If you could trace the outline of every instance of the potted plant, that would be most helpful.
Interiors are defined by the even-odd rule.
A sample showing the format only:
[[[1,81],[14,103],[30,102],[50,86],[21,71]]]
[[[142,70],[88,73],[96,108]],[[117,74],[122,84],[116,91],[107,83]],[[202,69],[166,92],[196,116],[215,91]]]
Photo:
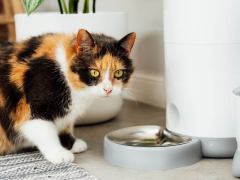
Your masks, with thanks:
[[[95,8],[96,1],[93,1],[92,12],[90,12],[89,4],[89,0],[84,0],[84,7],[82,12],[78,12],[78,0],[69,0],[68,4],[69,8],[67,8],[67,3],[65,3],[65,0],[58,0],[60,12],[45,12],[31,13],[45,0],[23,0],[25,6],[28,13],[18,14],[15,15],[16,29],[16,36],[17,40],[25,39],[31,36],[42,34],[48,32],[58,32],[75,33],[82,28],[86,29],[91,32],[103,33],[120,39],[121,38],[128,33],[128,18],[127,13],[123,12],[96,12]]]
[[[59,8],[60,12],[45,12],[31,13],[45,0],[23,0],[27,13],[20,14],[16,14],[15,18],[16,36],[17,40],[23,40],[27,38],[49,32],[54,33],[76,33],[80,29],[85,29],[90,32],[101,33],[120,39],[128,33],[128,17],[127,13],[123,12],[96,12],[96,2],[97,1],[93,0],[92,12],[90,12],[89,4],[89,0],[84,0],[84,7],[82,12],[78,12],[78,6],[79,0],[68,0],[68,8],[65,0],[58,0]],[[88,124],[100,122],[108,120],[116,116],[119,112],[122,106],[122,99],[118,97],[112,97],[114,98],[100,99],[95,99],[85,116],[80,119],[76,124]]]

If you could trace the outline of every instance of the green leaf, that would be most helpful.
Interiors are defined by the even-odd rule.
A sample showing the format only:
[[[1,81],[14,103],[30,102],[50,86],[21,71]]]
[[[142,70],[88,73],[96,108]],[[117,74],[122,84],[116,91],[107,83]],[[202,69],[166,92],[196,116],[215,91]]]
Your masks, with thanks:
[[[67,7],[65,1],[66,0],[62,0],[63,7],[66,14],[68,14],[69,13],[67,9]]]
[[[73,0],[69,0],[69,12],[70,14],[74,13],[73,2]]]
[[[77,13],[78,13],[78,6],[79,0],[69,0],[69,12],[70,14]]]
[[[23,0],[28,16],[29,15],[40,6],[40,4],[45,0]]]
[[[93,4],[92,9],[93,9],[93,13],[96,13],[96,0],[93,0]]]
[[[83,13],[89,13],[89,0],[85,0],[84,2],[84,6]]]
[[[63,15],[63,11],[62,6],[60,0],[58,0],[59,7],[61,15],[62,13]]]

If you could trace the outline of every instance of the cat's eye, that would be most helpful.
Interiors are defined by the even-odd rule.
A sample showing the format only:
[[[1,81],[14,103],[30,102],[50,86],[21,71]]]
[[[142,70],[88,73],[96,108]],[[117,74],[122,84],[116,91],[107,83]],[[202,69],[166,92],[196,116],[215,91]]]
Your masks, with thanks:
[[[98,70],[95,70],[94,69],[90,70],[90,72],[91,76],[96,77],[98,77],[100,73]]]
[[[117,70],[114,75],[116,78],[119,78],[123,76],[123,70]]]

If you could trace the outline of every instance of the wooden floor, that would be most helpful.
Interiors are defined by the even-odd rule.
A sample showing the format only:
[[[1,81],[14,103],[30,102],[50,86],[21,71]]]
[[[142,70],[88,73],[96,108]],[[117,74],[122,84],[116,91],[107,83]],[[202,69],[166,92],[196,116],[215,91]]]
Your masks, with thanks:
[[[235,179],[231,173],[231,167],[232,159],[204,159],[198,163],[187,167],[180,168],[168,170],[135,170],[122,168],[114,166],[104,161],[103,156],[103,139],[105,135],[111,131],[126,127],[132,126],[145,125],[156,125],[165,126],[165,110],[140,103],[125,101],[124,106],[117,118],[107,122],[99,124],[86,126],[80,126],[75,128],[75,137],[84,139],[88,145],[88,149],[86,152],[76,155],[75,156],[75,163],[84,168],[91,173],[101,180],[163,180],[228,180]]]

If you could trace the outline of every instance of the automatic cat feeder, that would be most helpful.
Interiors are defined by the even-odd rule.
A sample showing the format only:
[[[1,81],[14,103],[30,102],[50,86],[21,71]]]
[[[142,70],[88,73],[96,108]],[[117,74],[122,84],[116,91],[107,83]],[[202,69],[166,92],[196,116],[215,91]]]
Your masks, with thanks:
[[[106,135],[104,141],[104,157],[107,162],[118,166],[137,169],[165,169],[179,167],[189,165],[198,162],[203,157],[214,157],[218,158],[233,157],[237,147],[235,135],[234,123],[232,119],[231,106],[231,93],[234,88],[240,85],[240,10],[240,2],[233,0],[224,1],[206,0],[164,0],[163,10],[164,16],[165,69],[166,73],[167,125],[165,130],[157,126],[148,126],[132,127],[115,131]]]

